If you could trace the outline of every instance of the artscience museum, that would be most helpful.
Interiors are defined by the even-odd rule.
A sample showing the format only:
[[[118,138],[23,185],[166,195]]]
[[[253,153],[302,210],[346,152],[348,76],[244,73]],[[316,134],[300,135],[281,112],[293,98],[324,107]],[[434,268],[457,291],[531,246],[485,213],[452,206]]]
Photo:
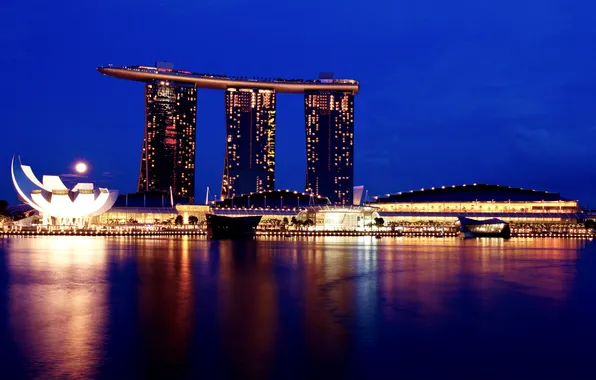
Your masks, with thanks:
[[[19,156],[15,155],[12,160],[11,173],[13,184],[18,194],[22,200],[40,213],[42,225],[68,225],[82,227],[89,223],[89,218],[103,213],[111,209],[117,199],[118,192],[104,188],[95,188],[93,183],[78,183],[70,190],[57,175],[44,175],[41,181],[35,176],[30,166],[22,164]]]

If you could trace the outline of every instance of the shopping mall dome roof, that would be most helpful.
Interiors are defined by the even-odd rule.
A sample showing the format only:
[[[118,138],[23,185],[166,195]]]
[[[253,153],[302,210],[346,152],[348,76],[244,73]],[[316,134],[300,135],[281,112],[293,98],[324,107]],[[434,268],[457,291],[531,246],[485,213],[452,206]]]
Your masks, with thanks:
[[[516,188],[507,186],[484,184],[465,184],[463,185],[443,186],[403,192],[376,197],[375,202],[380,203],[405,202],[462,202],[475,201],[486,202],[490,201],[505,202],[558,201],[567,199],[561,197],[559,193],[554,193],[546,191],[539,191],[530,189]]]

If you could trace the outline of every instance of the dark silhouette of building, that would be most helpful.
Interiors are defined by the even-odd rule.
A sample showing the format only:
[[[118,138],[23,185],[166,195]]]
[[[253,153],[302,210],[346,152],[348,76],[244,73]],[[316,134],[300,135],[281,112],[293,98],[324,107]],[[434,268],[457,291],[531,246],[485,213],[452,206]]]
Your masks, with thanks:
[[[272,90],[260,89],[241,89],[229,88],[225,93],[226,121],[227,132],[226,149],[222,182],[221,199],[254,192],[273,190],[275,181],[274,173],[275,165],[276,93]]]
[[[353,92],[319,90],[321,91],[305,91],[305,117],[307,157],[306,192],[312,192],[329,198],[332,203],[346,205],[352,203],[354,163],[354,96]]]
[[[155,80],[148,82],[145,86],[145,132],[143,142],[138,188],[138,192],[155,191],[170,191],[170,186],[174,195],[181,196],[194,197],[195,185],[195,144],[196,122],[196,99],[197,91],[193,86],[166,81]]]

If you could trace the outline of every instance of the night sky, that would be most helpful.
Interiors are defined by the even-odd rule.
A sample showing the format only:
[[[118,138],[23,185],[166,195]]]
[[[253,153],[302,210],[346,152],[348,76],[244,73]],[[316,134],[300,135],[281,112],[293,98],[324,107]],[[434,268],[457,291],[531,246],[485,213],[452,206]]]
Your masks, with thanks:
[[[0,159],[0,199],[18,202],[10,180],[9,164],[14,152],[39,175],[72,173],[72,163],[85,158],[93,167],[87,178],[123,193],[136,191],[143,130],[143,84],[99,75],[95,67],[106,65],[153,65],[155,61],[170,61],[180,70],[242,76],[316,78],[321,71],[333,71],[336,78],[359,79],[362,91],[355,98],[355,184],[364,184],[371,195],[437,186],[468,183],[490,183],[558,192],[591,207],[596,207],[596,151],[593,147],[596,136],[596,3],[586,0],[503,0],[499,1],[391,0],[384,1],[318,0],[285,1],[273,0],[162,0],[42,1],[2,0],[0,6],[0,65],[3,75],[3,89],[0,101],[2,140]],[[225,145],[224,93],[220,91],[199,90],[197,108],[197,200],[203,200],[206,186],[219,193]],[[278,98],[276,179],[278,188],[304,190],[305,140],[302,95],[280,94]]]

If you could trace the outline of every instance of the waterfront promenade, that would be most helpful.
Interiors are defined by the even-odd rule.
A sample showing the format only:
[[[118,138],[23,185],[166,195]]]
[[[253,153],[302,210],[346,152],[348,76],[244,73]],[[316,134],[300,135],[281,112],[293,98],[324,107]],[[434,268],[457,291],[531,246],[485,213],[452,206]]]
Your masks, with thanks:
[[[93,228],[85,229],[63,228],[42,229],[36,228],[5,228],[0,231],[0,236],[134,236],[207,236],[207,230],[203,228],[182,227],[162,228],[125,227],[102,229]],[[258,229],[256,235],[259,236],[289,238],[296,237],[322,237],[326,236],[349,237],[365,236],[378,237],[422,237],[453,238],[458,237],[459,231],[454,228],[442,230],[409,229],[354,231],[295,230],[265,229]],[[561,230],[553,230],[542,228],[525,228],[512,229],[512,237],[533,238],[560,238],[583,239],[594,239],[596,235],[595,230],[580,228]]]

